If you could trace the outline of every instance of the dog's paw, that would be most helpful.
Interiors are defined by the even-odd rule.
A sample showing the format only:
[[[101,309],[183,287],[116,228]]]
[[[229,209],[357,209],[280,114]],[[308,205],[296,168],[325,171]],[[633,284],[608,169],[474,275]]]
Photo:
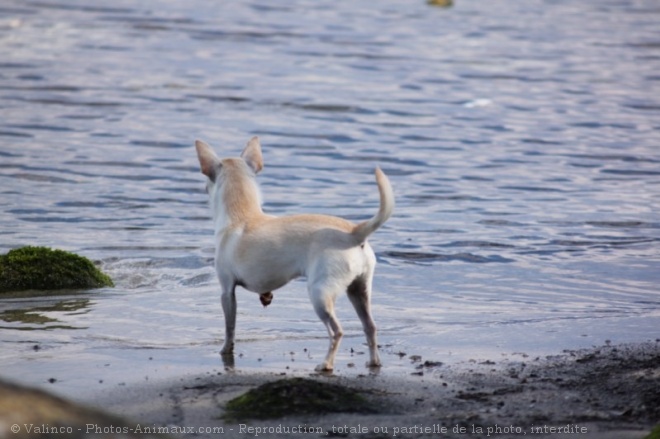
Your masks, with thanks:
[[[267,292],[265,293],[261,293],[259,297],[260,301],[264,307],[267,307],[272,301],[274,297],[274,296],[271,292]]]
[[[373,369],[376,368],[380,368],[382,365],[380,359],[376,359],[378,360],[373,360],[366,362],[366,367],[369,368]]]
[[[325,362],[320,364],[314,369],[318,372],[332,372],[334,368],[333,365],[328,363],[329,362]]]

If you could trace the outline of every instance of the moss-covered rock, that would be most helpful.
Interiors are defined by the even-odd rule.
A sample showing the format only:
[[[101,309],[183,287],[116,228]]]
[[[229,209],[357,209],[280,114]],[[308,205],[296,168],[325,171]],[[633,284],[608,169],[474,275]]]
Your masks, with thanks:
[[[280,380],[264,384],[228,402],[226,406],[225,420],[261,419],[274,419],[289,416],[334,413],[375,413],[373,405],[356,390],[338,385],[325,383],[309,379],[298,378]]]
[[[644,439],[660,439],[660,425],[658,425],[652,430],[650,434],[645,437]]]
[[[29,290],[87,289],[114,286],[110,277],[100,271],[89,259],[69,252],[42,247],[27,246],[9,251],[6,255],[0,255],[0,293]]]

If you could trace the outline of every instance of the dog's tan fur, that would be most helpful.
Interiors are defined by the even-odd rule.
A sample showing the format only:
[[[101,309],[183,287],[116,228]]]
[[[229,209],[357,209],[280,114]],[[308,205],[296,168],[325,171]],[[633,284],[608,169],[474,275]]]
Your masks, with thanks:
[[[341,218],[326,215],[308,214],[279,217],[264,214],[261,208],[261,195],[254,176],[263,169],[263,159],[258,138],[254,137],[249,141],[240,158],[219,159],[208,144],[196,140],[196,147],[202,173],[208,177],[207,189],[209,193],[216,234],[216,269],[222,289],[222,303],[225,316],[226,336],[222,354],[233,354],[236,313],[235,287],[240,286],[259,294],[263,306],[269,305],[273,298],[272,292],[298,276],[306,276],[309,295],[315,310],[327,329],[330,337],[330,345],[325,360],[317,369],[333,370],[335,355],[343,333],[334,311],[334,304],[338,294],[345,290],[363,325],[370,352],[369,366],[376,367],[381,365],[377,349],[376,330],[370,311],[371,286],[376,260],[373,252],[366,239],[390,217],[394,206],[393,192],[385,174],[377,167],[376,178],[380,195],[380,209],[374,217],[357,225]]]

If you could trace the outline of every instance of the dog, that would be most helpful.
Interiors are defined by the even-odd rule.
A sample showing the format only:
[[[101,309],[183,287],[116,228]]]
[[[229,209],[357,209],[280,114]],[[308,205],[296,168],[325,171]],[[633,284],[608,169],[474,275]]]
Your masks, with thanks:
[[[391,185],[386,175],[377,167],[375,173],[380,199],[379,211],[369,220],[356,224],[338,217],[315,214],[307,214],[277,217],[262,212],[261,194],[255,177],[264,167],[259,137],[252,137],[239,157],[220,159],[206,142],[197,140],[195,144],[201,171],[208,179],[207,186],[214,225],[216,242],[215,267],[222,291],[221,301],[225,319],[226,335],[221,353],[225,356],[233,356],[237,304],[234,292],[237,286],[259,294],[261,302],[266,307],[273,299],[273,292],[299,276],[306,276],[308,293],[314,309],[328,331],[330,343],[325,360],[315,369],[331,372],[343,332],[334,310],[335,300],[341,292],[346,292],[361,321],[370,353],[369,367],[381,367],[376,334],[377,330],[371,314],[371,294],[376,258],[367,238],[387,221],[393,211],[395,202]]]

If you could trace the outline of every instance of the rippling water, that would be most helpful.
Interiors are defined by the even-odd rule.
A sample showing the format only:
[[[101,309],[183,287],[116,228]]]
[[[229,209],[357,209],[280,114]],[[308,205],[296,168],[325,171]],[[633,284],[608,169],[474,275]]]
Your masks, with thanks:
[[[0,365],[3,375],[39,385],[54,377],[63,392],[97,391],[120,382],[222,370],[218,353],[224,333],[217,285],[212,268],[212,228],[192,141],[205,138],[223,155],[236,155],[251,135],[261,136],[267,166],[260,178],[268,213],[320,212],[360,220],[371,216],[378,204],[373,168],[379,164],[391,178],[398,202],[394,217],[371,239],[379,260],[375,283],[374,313],[381,332],[386,372],[411,369],[406,353],[443,361],[517,354],[539,355],[606,342],[640,341],[657,337],[660,320],[660,37],[657,31],[660,9],[655,1],[457,1],[454,8],[433,8],[421,1],[283,2],[125,1],[7,0],[0,7],[0,252],[24,245],[45,245],[75,251],[98,261],[118,284],[113,290],[0,300]],[[326,350],[325,332],[308,303],[304,282],[294,282],[277,293],[272,306],[263,310],[255,294],[239,292],[238,368],[310,370]],[[338,373],[363,373],[363,334],[347,300],[340,299],[340,316],[347,333],[338,358]]]

